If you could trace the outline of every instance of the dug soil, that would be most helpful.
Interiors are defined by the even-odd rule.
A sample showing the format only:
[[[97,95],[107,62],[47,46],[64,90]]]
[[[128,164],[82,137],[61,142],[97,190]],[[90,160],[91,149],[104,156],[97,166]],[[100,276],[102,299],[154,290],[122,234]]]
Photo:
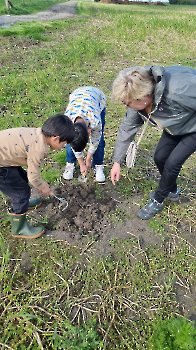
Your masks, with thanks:
[[[137,216],[142,196],[139,192],[130,198],[123,198],[110,182],[101,184],[80,183],[72,180],[57,186],[51,187],[52,192],[59,198],[65,198],[63,203],[53,196],[51,197],[41,196],[42,200],[42,205],[34,210],[28,211],[27,215],[32,224],[37,224],[44,221],[45,234],[39,239],[66,241],[68,245],[72,246],[85,247],[89,242],[93,243],[93,253],[97,258],[106,257],[112,254],[114,249],[111,240],[116,239],[136,239],[139,249],[147,252],[149,246],[160,248],[164,251],[165,243],[168,238],[168,228],[165,228],[165,232],[155,233],[150,229],[148,221],[140,220]],[[196,298],[196,289],[194,286],[188,289],[178,286],[175,288],[177,300],[183,311],[191,320],[196,320],[195,302]],[[21,269],[27,274],[32,267],[28,255],[28,247],[21,263]],[[190,235],[188,228],[183,228],[183,239],[189,241],[195,246],[195,231]],[[38,194],[36,190],[32,188],[32,197],[37,197]],[[188,200],[181,195],[181,202]]]

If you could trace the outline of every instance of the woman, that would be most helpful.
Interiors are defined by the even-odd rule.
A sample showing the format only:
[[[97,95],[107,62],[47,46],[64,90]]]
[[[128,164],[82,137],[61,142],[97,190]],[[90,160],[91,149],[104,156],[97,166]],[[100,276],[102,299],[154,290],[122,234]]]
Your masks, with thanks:
[[[176,180],[182,166],[192,153],[196,151],[196,70],[190,67],[176,66],[167,67],[151,66],[145,67],[136,67],[128,68],[120,72],[113,84],[113,98],[122,101],[128,108],[126,115],[119,129],[115,146],[113,157],[114,163],[111,172],[111,179],[113,184],[119,180],[120,172],[120,166],[124,161],[129,144],[134,138],[139,129],[148,118],[151,124],[158,125],[163,131],[162,135],[156,149],[154,159],[161,176],[159,185],[156,191],[150,193],[150,201],[138,212],[138,216],[142,219],[148,220],[163,208],[163,202],[165,198],[175,201],[179,199],[179,190],[177,189]]]

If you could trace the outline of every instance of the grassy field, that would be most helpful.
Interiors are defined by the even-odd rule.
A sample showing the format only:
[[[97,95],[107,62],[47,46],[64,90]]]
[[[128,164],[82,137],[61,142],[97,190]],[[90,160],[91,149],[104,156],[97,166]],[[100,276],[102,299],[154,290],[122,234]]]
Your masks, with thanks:
[[[11,2],[14,7],[10,6],[8,11],[6,8],[5,1],[6,0],[0,0],[0,15],[10,14],[11,15],[23,15],[30,14],[45,10],[54,5],[60,3],[65,2],[67,1],[55,0],[43,0],[39,1],[35,0],[12,0]]]
[[[65,242],[40,240],[35,242],[17,241],[10,239],[10,228],[5,212],[1,211],[1,230],[0,247],[1,251],[0,288],[1,303],[0,308],[0,344],[3,349],[71,349],[77,350],[88,349],[149,349],[195,349],[195,330],[192,323],[186,321],[187,315],[183,318],[175,298],[173,283],[177,276],[186,290],[193,289],[196,269],[196,233],[195,229],[196,215],[195,209],[196,195],[195,154],[184,165],[178,180],[179,187],[184,196],[184,201],[181,205],[167,204],[161,214],[149,221],[149,225],[156,232],[162,233],[166,243],[164,251],[149,248],[148,255],[143,251],[137,259],[139,248],[134,240],[111,242],[116,255],[97,261],[92,254],[88,256],[90,263],[86,271],[81,267],[80,260],[86,250],[79,247],[68,247]],[[82,17],[58,21],[14,24],[8,28],[0,28],[0,76],[0,129],[24,126],[41,126],[45,119],[56,113],[64,112],[68,102],[69,94],[76,88],[83,85],[93,85],[99,87],[107,96],[107,109],[105,135],[106,141],[105,168],[108,175],[106,182],[110,182],[109,174],[112,163],[112,154],[119,125],[126,112],[125,106],[111,100],[111,90],[112,82],[120,70],[133,65],[157,64],[162,66],[177,65],[186,65],[196,68],[196,8],[189,6],[175,6],[113,5],[90,2],[77,2],[77,14]],[[122,166],[122,180],[118,185],[119,190],[123,195],[131,197],[133,189],[137,188],[143,195],[141,205],[147,200],[149,190],[157,186],[150,175],[154,174],[153,153],[161,132],[150,127],[146,132],[141,144],[135,167],[129,174],[128,180],[126,167]],[[42,169],[42,176],[52,183],[58,183],[59,169],[55,170],[51,164],[62,156],[57,152],[51,152],[47,170]],[[28,250],[32,250],[31,256],[34,266],[33,271],[27,274],[20,270],[20,258]],[[85,325],[82,318],[76,316],[71,324],[69,311],[74,309],[86,311],[89,315]],[[37,3],[53,5],[59,1],[41,1],[31,0],[32,7],[40,10]],[[178,319],[168,325],[164,322],[172,315],[180,315]],[[167,339],[168,329],[173,329],[175,340]],[[92,295],[95,299],[96,290],[101,302],[93,306]],[[162,340],[156,344],[156,334],[163,334]],[[0,14],[3,14],[4,1],[0,0]],[[3,195],[0,199],[0,206],[5,201]],[[11,1],[17,5],[23,1]],[[135,296],[130,303],[130,295]],[[179,326],[180,332],[175,333]]]

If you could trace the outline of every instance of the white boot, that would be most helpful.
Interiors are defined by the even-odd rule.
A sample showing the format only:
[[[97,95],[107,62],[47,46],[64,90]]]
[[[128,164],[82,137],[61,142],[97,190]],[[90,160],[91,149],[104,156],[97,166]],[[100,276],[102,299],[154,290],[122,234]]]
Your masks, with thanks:
[[[73,177],[73,176],[75,169],[75,165],[76,164],[72,163],[67,162],[65,169],[65,171],[63,173],[63,178],[67,180],[71,180]]]
[[[103,170],[104,166],[102,165],[96,165],[95,167],[96,181],[99,182],[104,182],[105,180],[105,176]]]

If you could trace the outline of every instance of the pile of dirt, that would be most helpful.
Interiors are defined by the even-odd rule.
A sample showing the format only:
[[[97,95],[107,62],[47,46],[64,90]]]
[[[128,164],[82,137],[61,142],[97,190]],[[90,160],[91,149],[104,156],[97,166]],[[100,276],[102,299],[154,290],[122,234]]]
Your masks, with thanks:
[[[78,238],[88,234],[89,237],[98,239],[101,234],[103,234],[104,221],[109,212],[115,207],[116,203],[106,192],[102,198],[98,200],[96,198],[96,194],[95,187],[86,183],[82,183],[78,185],[75,185],[71,182],[69,182],[63,186],[55,186],[53,193],[60,198],[65,198],[67,202],[61,205],[61,202],[53,196],[46,199],[44,196],[42,199],[42,206],[29,213],[30,216],[35,222],[40,221],[46,221],[45,227],[47,231],[61,230],[63,232],[69,232],[73,235],[77,236]]]

